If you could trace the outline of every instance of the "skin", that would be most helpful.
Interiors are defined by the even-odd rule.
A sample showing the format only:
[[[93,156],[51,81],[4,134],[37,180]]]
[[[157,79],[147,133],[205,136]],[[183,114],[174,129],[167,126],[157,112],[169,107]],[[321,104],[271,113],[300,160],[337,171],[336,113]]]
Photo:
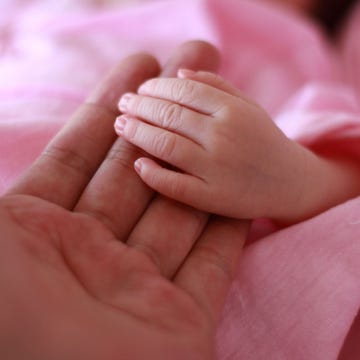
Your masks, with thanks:
[[[360,351],[359,337],[360,331],[360,311],[359,311],[344,341],[343,345],[339,354],[338,357],[339,360],[355,360],[359,357]]]
[[[355,161],[337,158],[334,154],[323,156],[316,155],[285,136],[269,117],[264,110],[244,97],[242,93],[217,75],[207,72],[196,72],[181,70],[178,78],[152,79],[144,83],[139,89],[137,94],[129,93],[122,97],[119,106],[124,115],[118,117],[115,127],[118,134],[155,157],[173,166],[169,168],[147,157],[142,157],[135,162],[135,168],[144,182],[155,190],[169,197],[204,211],[235,218],[249,218],[266,217],[287,223],[297,222],[315,215],[360,193],[360,171]]]
[[[245,222],[217,217],[208,218],[205,214],[154,194],[138,177],[132,167],[133,161],[140,156],[139,150],[121,139],[117,139],[113,131],[113,123],[117,114],[116,105],[121,94],[134,90],[144,80],[158,75],[159,67],[154,58],[140,54],[123,60],[90,96],[88,100],[68,122],[35,163],[0,201],[0,294],[0,359],[105,359],[211,359],[215,358],[214,335],[225,297],[235,271],[249,224]],[[162,73],[170,77],[181,66],[197,69],[215,70],[218,60],[217,52],[210,45],[200,42],[183,44],[173,55]]]

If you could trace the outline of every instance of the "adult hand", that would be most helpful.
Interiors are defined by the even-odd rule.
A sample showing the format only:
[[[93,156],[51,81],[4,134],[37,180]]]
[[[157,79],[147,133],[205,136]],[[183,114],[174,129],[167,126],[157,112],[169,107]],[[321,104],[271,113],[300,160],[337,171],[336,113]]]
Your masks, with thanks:
[[[209,359],[214,356],[213,337],[218,317],[239,256],[247,228],[246,223],[216,218],[201,232],[208,216],[160,197],[148,204],[153,194],[138,178],[132,169],[132,163],[139,155],[137,150],[123,141],[115,139],[113,131],[117,100],[124,91],[133,91],[144,79],[158,75],[158,66],[154,59],[145,55],[137,55],[124,60],[118,66],[90,97],[88,102],[74,116],[20,181],[0,201],[0,225],[2,249],[0,263],[0,319],[0,354],[3,359],[160,359]],[[204,59],[214,58],[215,51],[204,43],[190,43],[182,47],[165,69],[168,75],[179,66],[196,69],[200,67],[211,70],[214,63],[204,63]]]

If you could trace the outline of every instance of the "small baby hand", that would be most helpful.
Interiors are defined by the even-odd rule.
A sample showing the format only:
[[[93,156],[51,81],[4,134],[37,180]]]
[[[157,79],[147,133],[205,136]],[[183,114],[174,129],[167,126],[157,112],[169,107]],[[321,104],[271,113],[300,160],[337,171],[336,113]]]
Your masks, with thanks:
[[[140,158],[135,163],[135,168],[145,183],[156,191],[176,200],[205,211],[232,217],[249,218],[264,216],[281,217],[284,210],[281,206],[288,194],[289,187],[300,174],[290,166],[296,155],[293,146],[289,146],[290,142],[261,108],[247,99],[235,88],[218,76],[210,73],[180,70],[178,78],[160,78],[147,81],[139,89],[137,94],[127,93],[120,100],[119,107],[123,115],[118,118],[115,124],[117,133],[156,158],[162,160],[176,169],[165,167],[149,158]]]

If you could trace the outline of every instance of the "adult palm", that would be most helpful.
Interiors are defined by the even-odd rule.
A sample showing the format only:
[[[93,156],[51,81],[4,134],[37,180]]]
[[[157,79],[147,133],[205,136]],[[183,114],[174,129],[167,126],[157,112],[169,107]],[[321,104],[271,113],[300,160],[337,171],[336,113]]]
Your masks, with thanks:
[[[158,70],[155,60],[146,55],[137,55],[121,62],[74,116],[20,181],[0,201],[1,252],[0,257],[0,354],[2,359],[187,359],[210,359],[214,357],[214,335],[224,299],[238,260],[247,225],[241,222],[217,218],[209,221],[207,215],[160,197],[152,198],[153,194],[143,185],[129,165],[138,157],[138,151],[120,139],[115,141],[111,125],[115,117],[116,100],[122,92],[132,90],[147,77],[156,75]],[[203,64],[215,50],[205,44],[196,42],[184,45],[167,65],[168,72],[180,65],[211,69],[215,64]]]

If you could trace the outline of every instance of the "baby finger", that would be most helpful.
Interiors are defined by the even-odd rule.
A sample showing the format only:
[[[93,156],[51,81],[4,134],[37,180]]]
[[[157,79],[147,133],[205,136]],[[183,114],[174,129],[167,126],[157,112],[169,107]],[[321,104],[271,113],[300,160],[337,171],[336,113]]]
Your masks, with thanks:
[[[153,156],[166,162],[188,173],[192,174],[197,168],[197,164],[201,163],[204,150],[201,146],[194,142],[170,131],[151,125],[136,118],[126,115],[119,116],[115,123],[115,129],[118,135],[122,136],[131,143],[137,146]]]
[[[135,169],[144,182],[155,191],[160,193],[163,195],[172,199],[200,209],[202,205],[202,197],[207,184],[204,180],[192,175],[180,173],[175,171],[164,168],[154,161],[148,158],[139,158],[134,165]]]

